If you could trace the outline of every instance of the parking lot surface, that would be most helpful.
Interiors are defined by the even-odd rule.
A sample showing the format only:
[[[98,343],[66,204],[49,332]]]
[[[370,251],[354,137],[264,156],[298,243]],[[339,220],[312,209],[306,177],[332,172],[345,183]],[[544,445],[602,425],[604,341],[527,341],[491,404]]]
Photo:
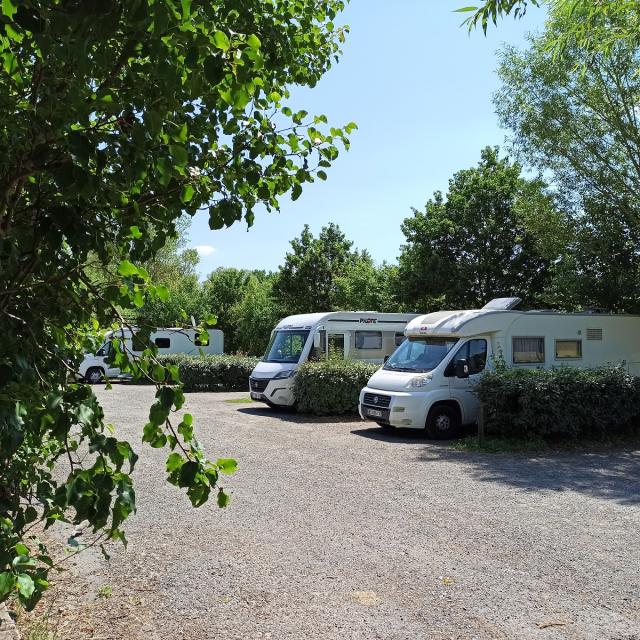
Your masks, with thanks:
[[[139,443],[154,390],[149,388],[114,384],[112,391],[96,390],[119,437],[132,441],[141,457],[135,472],[138,512],[127,525],[128,549],[111,545],[109,563],[93,548],[74,558],[48,598],[60,639],[225,638],[481,639],[510,638],[626,640],[640,639],[640,451],[624,450],[533,456],[463,453],[414,433],[389,433],[361,420],[318,419],[273,411],[258,404],[230,403],[249,394],[188,394],[185,409],[193,414],[199,439],[212,457],[235,457],[240,464],[236,475],[222,478],[233,504],[221,511],[213,503],[193,510],[182,491],[165,483],[164,462],[167,453]]]

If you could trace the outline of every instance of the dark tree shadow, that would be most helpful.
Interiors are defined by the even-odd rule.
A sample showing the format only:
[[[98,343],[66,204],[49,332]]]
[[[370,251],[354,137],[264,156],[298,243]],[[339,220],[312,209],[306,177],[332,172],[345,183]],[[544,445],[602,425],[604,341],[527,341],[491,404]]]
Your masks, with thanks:
[[[471,475],[480,482],[495,482],[508,485],[525,491],[556,492],[573,491],[598,498],[612,500],[629,505],[640,504],[640,450],[632,447],[567,453],[563,452],[533,455],[519,454],[468,453],[441,446],[422,450],[417,459],[424,462],[444,461],[467,466]]]
[[[293,408],[272,408],[266,405],[256,406],[238,408],[237,411],[246,415],[263,416],[269,417],[286,422],[301,424],[336,423],[351,422],[361,422],[360,417],[351,415],[327,416],[317,416],[306,414],[300,414]]]

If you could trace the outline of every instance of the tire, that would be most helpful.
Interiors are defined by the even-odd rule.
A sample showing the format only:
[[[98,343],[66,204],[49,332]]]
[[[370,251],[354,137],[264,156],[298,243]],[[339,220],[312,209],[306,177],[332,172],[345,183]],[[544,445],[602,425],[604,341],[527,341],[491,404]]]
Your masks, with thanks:
[[[426,424],[426,432],[428,437],[434,439],[451,439],[457,437],[460,431],[460,418],[458,413],[455,409],[448,405],[436,405],[429,413]]]
[[[103,381],[104,377],[104,370],[98,367],[92,367],[86,371],[85,378],[86,382],[90,384],[98,384]]]

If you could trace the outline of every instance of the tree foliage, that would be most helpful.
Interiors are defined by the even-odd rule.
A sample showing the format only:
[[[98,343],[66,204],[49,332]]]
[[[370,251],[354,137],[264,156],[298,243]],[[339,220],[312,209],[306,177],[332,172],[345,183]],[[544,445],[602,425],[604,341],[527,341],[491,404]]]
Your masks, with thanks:
[[[557,229],[562,220],[540,180],[527,180],[521,176],[521,167],[507,158],[500,159],[496,148],[484,148],[478,167],[457,172],[450,181],[446,197],[437,191],[423,211],[413,210],[413,216],[403,221],[402,230],[406,238],[399,259],[399,279],[402,299],[407,306],[427,311],[444,308],[479,308],[494,297],[519,296],[534,305],[548,281],[550,260],[546,254],[554,245],[529,229],[526,202],[534,196],[540,206],[536,213],[537,218],[546,217],[550,223],[539,228]]]
[[[0,601],[16,590],[25,606],[32,606],[45,586],[50,559],[25,533],[36,520],[89,522],[94,529],[124,540],[121,524],[136,507],[130,473],[137,457],[130,446],[106,432],[102,412],[90,389],[69,379],[84,351],[96,349],[95,330],[123,320],[122,314],[170,296],[166,286],[152,284],[144,266],[175,233],[180,215],[208,208],[210,226],[215,230],[244,218],[251,225],[257,204],[274,210],[284,193],[298,198],[304,184],[324,175],[353,126],[328,129],[325,118],[288,107],[290,84],[314,86],[338,55],[345,31],[333,24],[343,0],[190,0],[158,2],[153,0],[4,0],[1,5],[0,35],[0,316]],[[184,405],[176,367],[156,364],[152,345],[136,361],[116,342],[115,366],[153,379],[159,388],[142,436],[153,447],[169,447],[166,469],[170,482],[185,489],[193,505],[203,505],[231,464],[209,461],[194,437],[191,416],[185,415],[176,427],[171,416]],[[87,270],[113,270],[97,283]],[[229,497],[219,489],[217,502],[224,507]]]

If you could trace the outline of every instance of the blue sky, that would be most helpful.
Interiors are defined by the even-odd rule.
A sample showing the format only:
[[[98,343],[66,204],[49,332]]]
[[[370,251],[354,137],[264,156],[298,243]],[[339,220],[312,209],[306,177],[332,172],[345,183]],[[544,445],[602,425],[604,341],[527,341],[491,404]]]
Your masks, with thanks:
[[[331,69],[313,90],[293,89],[290,105],[317,114],[325,114],[336,127],[354,120],[360,128],[351,135],[351,150],[343,153],[328,171],[328,179],[306,186],[301,197],[295,203],[284,197],[279,214],[258,210],[253,228],[241,222],[228,229],[210,232],[206,214],[195,216],[190,229],[190,246],[198,248],[201,259],[199,269],[202,277],[218,266],[275,270],[282,263],[291,239],[299,235],[306,222],[315,234],[328,222],[336,222],[359,249],[367,249],[376,261],[395,261],[404,238],[399,226],[412,207],[421,208],[435,190],[445,190],[453,172],[476,164],[483,145],[503,145],[506,132],[499,128],[490,97],[497,86],[495,53],[502,43],[521,44],[527,31],[535,31],[543,24],[543,12],[533,9],[520,22],[507,18],[485,36],[479,31],[468,33],[455,9],[470,3],[462,0],[351,0],[340,21],[351,28],[341,61]]]

